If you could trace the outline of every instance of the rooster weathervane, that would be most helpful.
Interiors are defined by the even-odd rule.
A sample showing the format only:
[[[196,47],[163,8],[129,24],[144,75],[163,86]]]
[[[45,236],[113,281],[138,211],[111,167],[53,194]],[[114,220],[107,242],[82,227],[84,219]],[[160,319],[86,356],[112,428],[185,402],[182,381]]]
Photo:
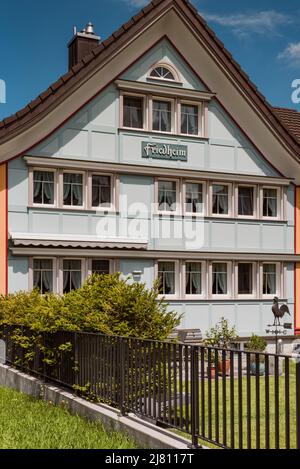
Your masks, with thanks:
[[[273,311],[274,317],[274,322],[273,326],[279,325],[277,326],[280,326],[281,325],[280,320],[281,319],[286,315],[284,314],[289,314],[290,316],[290,312],[288,306],[285,304],[284,304],[279,307],[279,300],[276,296],[273,300],[272,313]]]

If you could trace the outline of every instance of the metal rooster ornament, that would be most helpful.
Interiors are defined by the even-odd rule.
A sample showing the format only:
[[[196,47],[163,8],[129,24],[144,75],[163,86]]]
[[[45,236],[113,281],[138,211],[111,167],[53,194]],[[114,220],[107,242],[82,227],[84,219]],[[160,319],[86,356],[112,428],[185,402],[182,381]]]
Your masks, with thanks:
[[[276,296],[273,301],[272,311],[274,315],[274,326],[277,325],[281,326],[280,321],[280,319],[284,317],[285,314],[289,314],[290,316],[290,312],[288,306],[285,304],[284,304],[279,307],[279,300]]]

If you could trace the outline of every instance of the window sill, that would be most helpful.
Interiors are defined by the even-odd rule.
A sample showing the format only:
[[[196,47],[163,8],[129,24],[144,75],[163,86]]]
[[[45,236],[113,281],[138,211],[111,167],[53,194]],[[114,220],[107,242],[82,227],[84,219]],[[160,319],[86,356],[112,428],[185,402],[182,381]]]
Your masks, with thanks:
[[[93,213],[93,214],[97,213],[115,215],[119,215],[118,211],[114,209],[109,209],[91,208],[77,207],[79,208],[73,207],[64,206],[62,207],[57,207],[42,205],[36,206],[38,205],[30,205],[29,207],[28,205],[28,210],[32,210],[56,212],[64,212],[85,213]]]
[[[142,134],[153,135],[160,137],[173,137],[182,139],[183,138],[198,141],[200,140],[207,141],[209,140],[209,137],[207,137],[199,135],[200,136],[182,134],[173,132],[161,132],[152,130],[142,129],[138,129],[125,127],[121,127],[117,129],[119,133],[122,132],[138,133]]]

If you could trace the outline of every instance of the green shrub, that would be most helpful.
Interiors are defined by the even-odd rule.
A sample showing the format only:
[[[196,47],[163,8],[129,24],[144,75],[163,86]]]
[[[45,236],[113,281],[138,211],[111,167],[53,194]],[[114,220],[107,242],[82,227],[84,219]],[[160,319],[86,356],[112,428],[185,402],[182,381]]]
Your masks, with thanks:
[[[80,289],[71,292],[62,296],[52,294],[41,296],[38,291],[16,293],[0,298],[0,324],[15,325],[22,325],[36,332],[55,332],[61,330],[91,332],[100,332],[106,334],[128,336],[153,339],[166,339],[172,330],[180,324],[180,318],[176,313],[167,311],[167,304],[163,299],[159,299],[159,289],[157,284],[150,290],[143,284],[121,279],[120,274],[108,275],[95,275],[90,277]]]
[[[230,327],[228,321],[223,317],[216,325],[206,332],[206,337],[204,341],[206,346],[223,348],[226,349],[230,347],[231,343],[235,341],[238,337],[235,327]]]
[[[262,338],[254,334],[253,333],[251,337],[249,340],[245,345],[245,349],[248,351],[257,352],[264,352],[267,346],[267,342]]]

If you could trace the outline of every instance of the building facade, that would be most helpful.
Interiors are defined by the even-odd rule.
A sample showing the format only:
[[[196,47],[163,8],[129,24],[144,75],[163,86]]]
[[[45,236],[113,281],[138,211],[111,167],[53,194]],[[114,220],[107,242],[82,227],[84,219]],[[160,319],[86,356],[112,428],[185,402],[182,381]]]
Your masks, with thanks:
[[[172,309],[182,314],[182,328],[207,330],[222,317],[227,318],[243,338],[255,333],[262,336],[273,319],[271,307],[274,296],[287,303],[292,316],[291,336],[300,332],[300,314],[297,298],[299,283],[299,243],[298,221],[300,173],[298,136],[290,130],[291,119],[299,119],[298,113],[272,108],[260,95],[187,1],[161,1],[153,3],[101,45],[92,30],[77,34],[70,43],[70,70],[23,113],[5,121],[0,128],[0,205],[1,217],[0,240],[0,286],[3,293],[39,288],[42,293],[53,291],[60,294],[79,287],[92,272],[105,273],[116,272],[151,287],[156,279],[160,280],[161,292]]]

